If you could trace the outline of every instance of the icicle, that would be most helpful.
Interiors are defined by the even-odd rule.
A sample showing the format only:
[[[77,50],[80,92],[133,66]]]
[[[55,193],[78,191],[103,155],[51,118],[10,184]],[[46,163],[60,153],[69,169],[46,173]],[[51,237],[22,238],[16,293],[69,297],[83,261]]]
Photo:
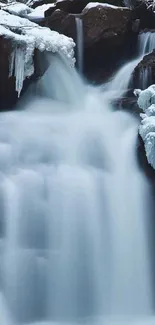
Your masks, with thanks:
[[[10,56],[9,63],[9,77],[14,76],[16,79],[16,88],[15,88],[18,93],[18,97],[19,97],[23,86],[23,84],[25,77],[25,56],[26,48],[23,46],[19,45],[15,45],[15,46]]]
[[[14,69],[15,55],[15,50],[14,48],[10,56],[9,61],[9,77],[13,76]]]
[[[1,35],[10,40],[13,47],[12,53],[10,53],[9,66],[9,77],[13,76],[16,77],[16,90],[19,98],[23,85],[23,81],[27,78],[31,77],[34,72],[34,50],[37,49],[42,52],[46,50],[50,52],[57,53],[55,52],[62,53],[70,62],[72,66],[75,63],[73,47],[74,48],[75,44],[72,39],[60,34],[45,27],[41,27],[27,19],[12,15],[8,13],[3,10],[0,10],[0,35]]]
[[[24,69],[25,65],[25,49],[22,47],[16,47],[15,56],[15,69],[14,74],[16,78],[16,91],[18,92],[18,96],[19,98],[23,85],[23,84],[25,77]]]

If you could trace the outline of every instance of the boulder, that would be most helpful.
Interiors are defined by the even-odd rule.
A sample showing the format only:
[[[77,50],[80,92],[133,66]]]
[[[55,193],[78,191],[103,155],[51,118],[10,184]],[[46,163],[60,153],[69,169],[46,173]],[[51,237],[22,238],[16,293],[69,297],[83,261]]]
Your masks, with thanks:
[[[119,47],[125,39],[126,34],[128,31],[129,26],[131,22],[131,11],[127,9],[116,9],[109,7],[105,7],[98,5],[100,6],[93,7],[88,10],[84,10],[82,16],[85,40],[85,47],[88,48],[92,47],[94,44],[98,44],[98,42],[102,43],[105,51],[105,47],[112,49]]]
[[[124,1],[122,0],[103,0],[99,1],[93,0],[63,0],[57,2],[55,8],[50,8],[45,12],[45,16],[47,17],[51,15],[54,11],[55,10],[59,9],[67,13],[80,14],[84,8],[85,8],[88,3],[93,2],[103,3],[107,3],[111,5],[120,6],[124,6]],[[51,1],[49,0],[42,0],[45,1]]]
[[[94,79],[94,73],[102,75],[102,81],[108,77],[109,72],[111,72],[116,63],[122,56],[127,46],[130,48],[130,43],[133,39],[135,34],[132,31],[132,10],[125,8],[115,8],[108,6],[97,5],[89,9],[84,9],[80,15],[67,14],[66,12],[59,10],[54,11],[50,17],[46,17],[42,24],[42,25],[71,37],[72,37],[76,43],[76,23],[75,18],[78,17],[82,19],[84,40],[84,63],[86,75],[90,77],[90,79]]]
[[[147,28],[151,29],[155,28],[155,14],[152,9],[152,8],[148,7],[147,2],[146,2],[142,0],[101,0],[100,3],[107,3],[111,5],[119,6],[126,6],[133,10],[133,18],[134,22],[135,20],[140,21],[138,25],[139,29],[143,29]],[[55,7],[49,8],[45,13],[45,17],[47,17],[51,16],[54,11],[58,9],[59,9],[67,13],[80,14],[85,7],[89,2],[96,2],[96,0],[88,1],[90,0],[63,0],[57,2]],[[52,2],[52,0],[42,0],[42,4]],[[36,4],[33,5],[36,6]]]

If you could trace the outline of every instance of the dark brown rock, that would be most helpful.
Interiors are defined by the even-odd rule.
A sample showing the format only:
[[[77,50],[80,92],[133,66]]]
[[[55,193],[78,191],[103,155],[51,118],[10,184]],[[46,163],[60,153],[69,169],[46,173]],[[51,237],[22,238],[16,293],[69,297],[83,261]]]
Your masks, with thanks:
[[[75,41],[76,39],[76,29],[75,20],[75,16],[71,14],[68,14],[61,10],[57,10],[49,17],[45,18],[45,20],[40,24],[43,26],[49,27],[50,29],[66,35],[67,36],[72,37]]]
[[[135,7],[133,11],[133,15],[134,19],[139,19],[140,21],[140,23],[139,28],[142,29],[148,28],[150,29],[154,29],[155,27],[155,14],[150,8],[149,10],[145,2],[141,1],[137,1]]]
[[[137,144],[137,158],[139,165],[139,166],[145,174],[150,180],[152,184],[154,189],[154,194],[155,192],[155,171],[152,166],[148,163],[144,146],[144,143],[140,135],[138,135]]]
[[[86,0],[62,0],[64,1],[57,2],[55,8],[49,8],[45,13],[45,17],[46,17],[50,16],[53,12],[55,10],[59,9],[67,13],[78,14],[80,14],[82,11],[86,6],[89,2],[97,2],[97,1],[95,0],[90,0],[92,1]],[[99,1],[98,2],[105,3],[111,4],[117,6],[124,6],[124,1],[122,0],[101,0],[103,1]],[[49,0],[44,0],[47,1]]]
[[[12,48],[10,40],[3,38],[5,37],[0,36],[0,72],[1,70],[0,77],[0,109],[1,111],[7,108],[11,108],[14,103],[15,103],[17,98],[17,94],[15,91],[15,78],[11,77],[12,78],[7,77],[9,76],[9,58],[11,51]]]
[[[90,71],[92,75],[97,72],[101,73],[102,70],[103,82],[108,76],[108,71],[111,72],[115,67],[117,62],[120,60],[127,45],[127,41],[129,45],[132,35],[132,29],[131,25],[132,17],[132,12],[127,9],[119,9],[105,8],[98,6],[100,7],[93,8],[89,10],[83,14],[83,18],[85,46],[85,64],[87,75],[92,79]]]
[[[91,47],[95,43],[99,41],[104,43],[104,49],[107,45],[109,49],[110,48],[119,47],[123,42],[131,22],[131,11],[127,9],[115,9],[108,7],[97,6],[88,10],[85,10],[82,15],[83,24],[84,28],[85,42],[85,47]]]

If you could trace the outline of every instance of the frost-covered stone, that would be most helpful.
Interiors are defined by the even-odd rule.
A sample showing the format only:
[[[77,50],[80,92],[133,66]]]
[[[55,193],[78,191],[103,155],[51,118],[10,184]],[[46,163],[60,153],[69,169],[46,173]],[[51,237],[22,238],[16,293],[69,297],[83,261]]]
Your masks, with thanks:
[[[144,142],[145,149],[148,162],[150,163],[155,170],[155,85],[152,85],[145,90],[140,92],[139,90],[134,92],[137,95],[139,95],[138,102],[139,107],[145,112],[142,114],[140,114],[141,118],[141,123],[139,129],[139,133],[141,136]]]
[[[138,105],[144,112],[148,109],[147,108],[151,106],[151,104],[155,104],[155,85],[151,85],[151,86],[147,88],[148,89],[142,91],[138,90],[137,90],[133,93],[139,96],[138,101]]]
[[[155,104],[152,104],[151,106],[147,108],[147,116],[155,116]]]
[[[33,58],[34,50],[37,49],[42,52],[45,51],[50,51],[54,53],[58,52],[63,54],[67,58],[69,59],[71,65],[75,64],[74,63],[74,43],[72,39],[58,33],[59,32],[51,31],[49,28],[41,27],[25,18],[18,17],[8,13],[3,10],[0,10],[0,35],[6,38],[11,40],[12,48],[12,53],[10,57],[10,76],[14,73],[16,80],[16,90],[19,96],[23,86],[23,82],[26,77],[30,77],[34,72]]]

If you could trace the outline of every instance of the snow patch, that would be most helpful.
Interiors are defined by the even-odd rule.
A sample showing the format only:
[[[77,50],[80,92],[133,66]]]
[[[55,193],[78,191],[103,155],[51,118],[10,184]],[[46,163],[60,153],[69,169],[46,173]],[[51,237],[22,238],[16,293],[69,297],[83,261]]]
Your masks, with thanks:
[[[44,18],[44,15],[45,11],[52,7],[55,7],[55,4],[45,4],[40,6],[39,6],[34,9],[28,16],[35,17]]]

